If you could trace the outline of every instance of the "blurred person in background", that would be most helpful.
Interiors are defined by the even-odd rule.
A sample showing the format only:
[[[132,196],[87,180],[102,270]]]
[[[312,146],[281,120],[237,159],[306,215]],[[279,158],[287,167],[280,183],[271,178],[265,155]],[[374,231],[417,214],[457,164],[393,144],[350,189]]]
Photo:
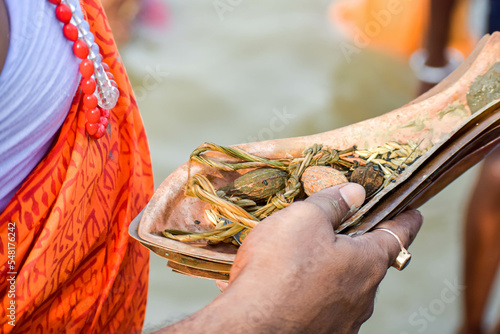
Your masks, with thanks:
[[[341,49],[346,57],[351,57],[365,48],[381,51],[395,58],[409,63],[419,80],[418,95],[423,94],[450,74],[473,49],[477,39],[469,32],[468,20],[471,4],[469,0],[427,0],[405,1],[379,0],[336,1],[330,8],[330,16],[340,30],[352,40],[350,47]],[[464,259],[465,303],[463,322],[460,329],[461,333],[485,333],[483,326],[484,314],[500,261],[500,248],[497,243],[500,237],[500,147],[486,157],[481,167],[477,181],[471,195],[465,217],[464,239],[465,243]],[[500,0],[488,0],[487,32],[500,31]],[[500,334],[500,321],[492,331]]]
[[[128,41],[131,37],[131,33],[133,29],[134,22],[141,9],[145,0],[102,0],[102,4],[107,16],[108,21],[113,33],[114,38],[118,46],[120,47]]]
[[[479,172],[478,178],[471,196],[466,214],[465,225],[464,279],[466,288],[465,293],[465,304],[463,322],[460,333],[477,334],[489,332],[483,326],[486,306],[493,286],[500,261],[500,249],[498,242],[500,235],[500,146],[486,157]],[[424,67],[415,74],[421,79],[420,86],[420,93],[425,92],[447,76],[453,68],[449,68],[451,57],[448,47],[451,31],[451,18],[453,10],[457,4],[457,0],[432,0],[429,24],[427,30],[427,37],[424,49],[425,60]],[[500,30],[500,0],[490,0],[487,24],[487,32],[492,33]],[[500,334],[500,321],[491,332]],[[437,73],[438,77],[432,77],[433,73]]]
[[[102,0],[102,4],[105,12],[115,40],[117,44],[120,48],[126,44],[133,36],[138,20],[142,25],[156,29],[163,28],[168,22],[168,11],[166,3],[156,0]]]
[[[0,282],[0,325],[2,333],[137,333],[141,332],[144,319],[148,285],[149,251],[128,236],[128,225],[147,203],[153,193],[153,178],[147,138],[137,104],[101,4],[92,0],[34,0],[30,1],[0,0],[0,271],[5,279]],[[294,204],[265,220],[254,230],[238,253],[227,290],[206,307],[188,318],[163,330],[172,333],[231,331],[268,332],[355,332],[372,313],[377,287],[400,251],[398,239],[386,232],[376,230],[355,239],[333,233],[335,228],[365,201],[364,188],[355,184],[344,184],[318,193],[303,202]],[[392,230],[407,248],[413,241],[422,223],[421,215],[413,209],[379,226]],[[317,234],[322,235],[323,243],[317,243]]]

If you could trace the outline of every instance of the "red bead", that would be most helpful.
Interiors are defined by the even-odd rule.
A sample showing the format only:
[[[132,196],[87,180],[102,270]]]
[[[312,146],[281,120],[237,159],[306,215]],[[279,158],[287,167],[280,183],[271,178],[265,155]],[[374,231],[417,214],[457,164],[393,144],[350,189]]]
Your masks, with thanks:
[[[92,78],[84,78],[82,81],[81,87],[83,92],[86,94],[92,94],[95,92],[96,84],[94,79]]]
[[[99,122],[99,124],[101,124],[106,128],[108,126],[109,122],[108,118],[104,117],[100,117]]]
[[[101,109],[101,116],[109,119],[110,117],[110,111],[107,109]]]
[[[94,66],[93,62],[89,59],[83,59],[80,64],[79,69],[80,72],[84,78],[90,78],[94,72]]]
[[[64,4],[59,4],[56,8],[55,13],[58,20],[64,23],[69,23],[72,17],[72,13],[70,8],[68,5]]]
[[[97,102],[98,104],[97,98],[95,95],[91,94],[85,94],[83,98],[83,102],[85,106],[88,109],[93,109],[97,107]]]
[[[106,73],[108,78],[110,79],[108,80],[114,80],[114,77],[112,73],[110,72],[108,72]]]
[[[83,59],[87,57],[89,53],[89,50],[87,45],[82,39],[78,39],[80,40],[75,41],[73,45],[73,51],[76,56],[81,59]]]
[[[89,135],[93,135],[97,132],[98,128],[98,124],[97,123],[93,123],[87,122],[86,123],[85,127],[87,132]]]
[[[59,5],[61,1],[62,0],[47,0],[50,2],[56,5]]]
[[[103,62],[101,62],[103,69],[107,72],[108,72],[110,68],[109,67],[107,63]]]
[[[102,124],[98,124],[97,127],[98,127],[96,132],[95,133],[92,137],[96,139],[97,139],[103,136],[106,130],[106,129]]]
[[[98,108],[94,108],[92,109],[88,109],[86,112],[86,118],[87,122],[92,123],[97,123],[99,122],[101,117],[101,113],[99,109]]]
[[[76,41],[78,38],[78,30],[76,26],[70,23],[68,23],[64,25],[63,29],[63,33],[66,38],[71,41]]]

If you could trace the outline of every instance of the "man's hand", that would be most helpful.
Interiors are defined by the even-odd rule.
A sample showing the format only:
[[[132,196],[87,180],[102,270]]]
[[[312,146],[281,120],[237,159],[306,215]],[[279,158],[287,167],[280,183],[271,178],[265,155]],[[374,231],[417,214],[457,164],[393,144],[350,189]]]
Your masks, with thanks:
[[[372,315],[376,291],[387,270],[397,257],[400,247],[396,239],[385,231],[374,231],[355,238],[333,233],[336,227],[362,205],[365,198],[364,190],[360,185],[350,183],[330,188],[314,194],[304,201],[295,203],[265,219],[250,233],[239,250],[232,268],[229,285],[223,294],[202,310],[181,322],[167,329],[168,332],[204,329],[205,334],[226,329],[236,333],[298,333],[302,332],[319,333],[354,333]],[[408,211],[378,226],[388,228],[398,235],[406,248],[412,242],[422,223],[422,218],[418,211]]]

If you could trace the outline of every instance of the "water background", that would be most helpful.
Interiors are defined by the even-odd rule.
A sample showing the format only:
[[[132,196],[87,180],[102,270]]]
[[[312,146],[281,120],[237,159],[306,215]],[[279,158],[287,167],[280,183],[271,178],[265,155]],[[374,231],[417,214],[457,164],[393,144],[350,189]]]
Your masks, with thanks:
[[[312,1],[221,1],[232,8],[220,15],[215,8],[216,1],[190,1],[172,0],[166,2],[170,15],[169,25],[163,30],[140,29],[135,39],[122,49],[122,57],[135,90],[150,142],[156,187],[178,166],[187,160],[191,151],[205,141],[228,145],[258,140],[291,137],[326,131],[382,114],[413,100],[416,90],[416,81],[406,62],[365,49],[349,62],[340,51],[341,36],[327,19],[327,11],[331,1],[318,0]],[[374,316],[361,328],[361,333],[453,333],[459,324],[462,293],[458,292],[452,302],[443,302],[442,292],[461,279],[462,229],[463,212],[478,168],[471,170],[420,209],[425,217],[424,226],[410,250],[414,256],[411,264],[403,273],[390,269],[377,294]],[[212,281],[173,274],[166,266],[166,260],[152,254],[149,293],[144,331],[147,332],[183,318],[208,304],[219,292]],[[422,309],[427,309],[431,317],[422,317]]]

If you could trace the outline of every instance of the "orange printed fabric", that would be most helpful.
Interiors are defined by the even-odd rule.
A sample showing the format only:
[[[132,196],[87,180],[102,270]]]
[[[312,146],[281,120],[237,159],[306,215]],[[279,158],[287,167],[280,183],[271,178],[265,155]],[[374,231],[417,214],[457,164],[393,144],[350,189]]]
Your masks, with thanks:
[[[85,133],[85,115],[81,99],[82,93],[78,90],[69,113],[51,150],[29,176],[0,216],[0,296],[2,300],[0,323],[2,333],[140,333],[145,313],[149,264],[149,252],[128,236],[128,225],[147,203],[154,190],[149,150],[145,132],[135,99],[100,2],[93,0],[85,0],[82,5],[102,54],[121,91],[118,104],[111,112],[110,124],[105,135],[96,141]]]

